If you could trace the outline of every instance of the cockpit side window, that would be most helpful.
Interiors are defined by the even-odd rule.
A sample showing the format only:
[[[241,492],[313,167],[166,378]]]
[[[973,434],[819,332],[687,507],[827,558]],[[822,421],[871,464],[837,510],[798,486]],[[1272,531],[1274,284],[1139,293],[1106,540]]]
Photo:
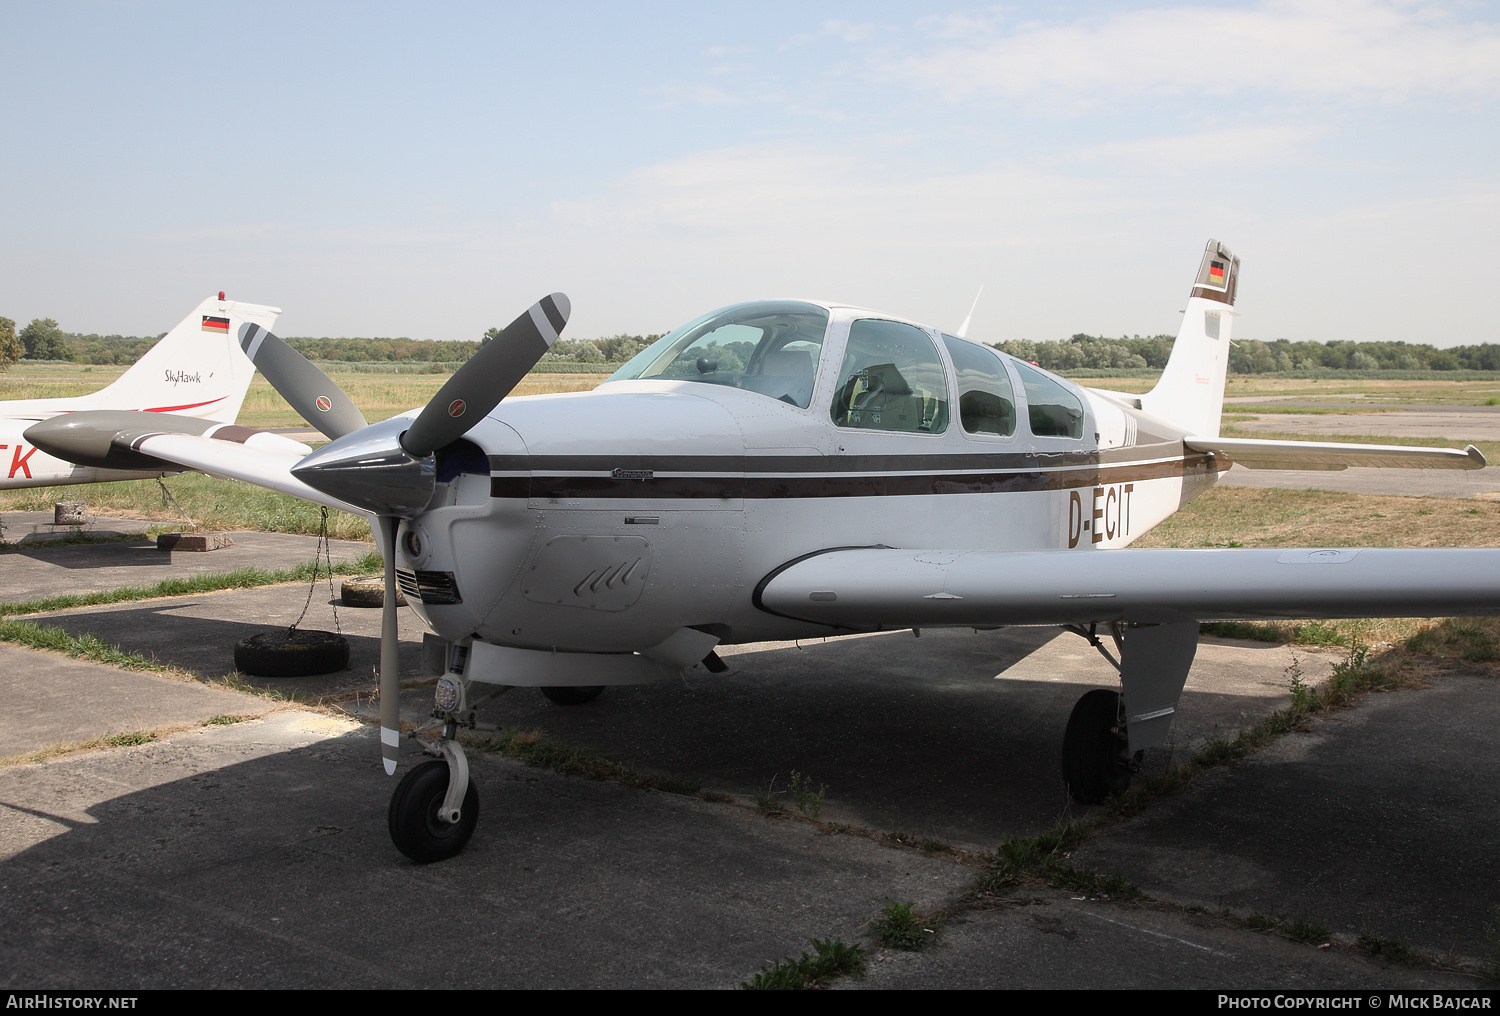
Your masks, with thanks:
[[[935,434],[945,432],[948,419],[948,393],[944,369],[930,336],[913,326],[880,319],[860,319],[852,323],[831,411],[833,422],[838,426],[858,429]]]
[[[793,301],[764,301],[731,306],[700,317],[655,342],[612,374],[609,381],[653,379],[707,383],[753,391],[804,409],[809,407],[829,313],[819,306]]]
[[[1012,360],[1021,379],[1028,403],[1030,428],[1033,435],[1039,437],[1082,438],[1084,410],[1079,399],[1060,383],[1022,362]]]
[[[1010,377],[999,355],[982,346],[945,334],[943,338],[956,368],[959,396],[958,402],[961,424],[966,433],[1011,436],[1016,428],[1016,410]]]

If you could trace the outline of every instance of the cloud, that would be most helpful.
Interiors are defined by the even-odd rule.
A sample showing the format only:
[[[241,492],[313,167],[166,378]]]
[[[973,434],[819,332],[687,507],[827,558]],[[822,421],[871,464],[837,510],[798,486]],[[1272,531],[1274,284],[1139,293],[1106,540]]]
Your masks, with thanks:
[[[834,38],[849,43],[866,41],[874,37],[878,29],[873,22],[861,22],[857,23],[834,19],[825,20],[817,31],[795,34],[781,47],[783,50],[829,38]]]
[[[1226,96],[1251,91],[1328,99],[1397,102],[1435,96],[1490,96],[1500,90],[1500,33],[1494,24],[1463,19],[1444,7],[1372,0],[1335,0],[1325,3],[1271,2],[1248,8],[1208,7],[1159,7],[1062,24],[1010,23],[978,19],[948,19],[928,24],[936,44],[923,53],[877,57],[879,73],[897,75],[922,90],[934,91],[951,101],[987,98],[1039,100],[1051,106],[1091,106],[1122,97],[1166,95],[1195,99],[1209,112]]]

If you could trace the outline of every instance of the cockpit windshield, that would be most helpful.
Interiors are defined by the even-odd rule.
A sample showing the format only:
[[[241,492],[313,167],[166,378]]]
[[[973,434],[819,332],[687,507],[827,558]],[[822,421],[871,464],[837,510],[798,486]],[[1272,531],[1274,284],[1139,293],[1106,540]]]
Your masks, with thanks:
[[[609,380],[671,380],[716,384],[756,392],[802,408],[809,406],[829,313],[816,305],[792,301],[763,301],[730,306],[698,318],[665,336],[623,365]]]

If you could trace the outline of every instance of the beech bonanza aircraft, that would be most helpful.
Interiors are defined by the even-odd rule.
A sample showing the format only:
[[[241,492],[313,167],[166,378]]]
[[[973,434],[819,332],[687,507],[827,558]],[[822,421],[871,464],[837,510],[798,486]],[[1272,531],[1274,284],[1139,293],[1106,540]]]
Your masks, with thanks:
[[[156,413],[159,428],[283,450],[287,454],[307,454],[311,448],[276,435],[233,426],[255,370],[234,338],[244,323],[270,328],[281,311],[276,308],[225,300],[223,293],[204,301],[116,380],[97,392],[78,397],[0,401],[0,489],[64,485],[158,477],[182,468],[103,442],[90,453],[60,459],[24,437],[24,432],[39,421],[67,414],[89,413],[96,427],[102,424],[100,413],[115,411]]]
[[[1165,740],[1196,648],[1201,619],[1485,614],[1500,610],[1500,549],[1121,550],[1214,483],[1235,460],[1253,468],[1341,469],[1351,465],[1481,468],[1479,451],[1229,439],[1218,436],[1239,261],[1210,240],[1169,362],[1157,386],[1143,397],[1083,387],[984,346],[884,314],[826,302],[770,301],[734,305],[694,319],[647,348],[592,392],[504,399],[565,327],[570,305],[560,293],[541,299],[455,373],[425,407],[372,426],[322,372],[253,322],[240,337],[255,365],[305,418],[335,440],[304,458],[165,432],[153,420],[41,423],[26,434],[56,455],[99,440],[187,468],[248,481],[375,518],[386,563],[380,678],[380,741],[387,773],[396,772],[399,742],[396,587],[435,633],[424,640],[424,659],[439,678],[431,721],[412,731],[438,759],[412,768],[392,795],[388,825],[398,849],[421,862],[461,851],[477,821],[478,799],[456,731],[474,725],[482,686],[539,686],[558,702],[588,701],[606,686],[670,678],[699,663],[721,672],[716,645],[932,626],[1061,625],[1083,635],[1115,663],[1096,633],[1102,625],[1118,649],[1121,691],[1092,690],[1079,700],[1064,731],[1063,772],[1074,797],[1092,803],[1126,787],[1143,751]]]

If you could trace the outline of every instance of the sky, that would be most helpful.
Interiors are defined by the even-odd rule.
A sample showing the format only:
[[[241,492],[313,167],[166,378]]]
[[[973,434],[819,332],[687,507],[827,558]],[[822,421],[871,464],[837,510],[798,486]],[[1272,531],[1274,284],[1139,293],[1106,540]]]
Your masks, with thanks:
[[[278,334],[475,339],[555,289],[571,297],[570,338],[663,332],[711,308],[760,297],[810,297],[856,304],[953,330],[983,287],[969,335],[984,341],[1174,332],[1206,239],[1218,238],[1242,258],[1236,335],[1251,338],[1402,340],[1446,346],[1500,340],[1491,297],[1497,255],[1483,253],[1500,224],[1500,4],[1357,1],[1189,4],[1070,3],[980,6],[880,2],[393,4],[78,3],[1,0],[0,316],[56,318],[66,331],[157,335],[212,293],[283,307]]]

